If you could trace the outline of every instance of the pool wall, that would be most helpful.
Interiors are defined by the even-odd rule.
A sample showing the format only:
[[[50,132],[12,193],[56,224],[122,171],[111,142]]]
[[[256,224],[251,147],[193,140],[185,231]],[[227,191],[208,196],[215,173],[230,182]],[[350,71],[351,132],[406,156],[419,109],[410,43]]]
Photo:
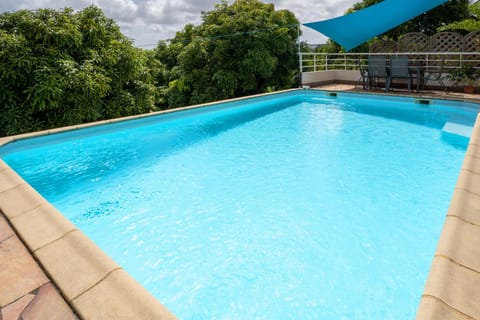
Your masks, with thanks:
[[[86,319],[102,318],[123,319],[175,319],[175,316],[99,248],[20,177],[4,162],[0,159],[0,211],[4,214],[33,255],[62,293],[66,300],[80,317]],[[417,319],[480,319],[480,215],[480,114],[476,122],[454,192],[437,249],[417,313]],[[137,116],[27,134],[12,137],[0,138],[0,146],[15,141],[37,136],[43,136],[93,126],[213,105],[206,104],[198,106],[190,107]]]

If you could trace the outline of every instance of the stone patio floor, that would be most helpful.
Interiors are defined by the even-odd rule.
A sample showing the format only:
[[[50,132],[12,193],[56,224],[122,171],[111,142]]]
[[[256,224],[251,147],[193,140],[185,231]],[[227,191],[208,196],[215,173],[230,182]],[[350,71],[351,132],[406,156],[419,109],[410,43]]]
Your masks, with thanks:
[[[54,285],[35,260],[11,227],[0,211],[0,320],[14,320],[21,319],[25,320],[38,319],[61,320],[78,319],[74,312],[70,308]]]

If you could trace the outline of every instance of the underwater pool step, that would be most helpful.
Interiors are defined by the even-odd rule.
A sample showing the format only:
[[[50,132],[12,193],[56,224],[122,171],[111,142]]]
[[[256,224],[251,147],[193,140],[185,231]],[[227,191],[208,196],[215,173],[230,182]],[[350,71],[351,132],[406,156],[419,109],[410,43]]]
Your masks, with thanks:
[[[446,122],[442,129],[442,131],[452,134],[453,134],[465,137],[470,138],[471,135],[473,130],[473,127],[456,123],[450,122]]]

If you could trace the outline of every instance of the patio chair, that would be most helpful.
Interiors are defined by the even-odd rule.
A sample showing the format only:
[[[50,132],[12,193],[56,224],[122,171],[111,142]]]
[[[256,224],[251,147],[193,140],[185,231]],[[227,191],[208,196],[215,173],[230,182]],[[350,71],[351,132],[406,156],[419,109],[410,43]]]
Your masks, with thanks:
[[[373,86],[378,86],[378,79],[385,79],[386,88],[389,87],[389,76],[387,72],[386,65],[386,56],[369,56],[368,58],[367,85],[367,89]]]
[[[445,84],[443,80],[448,78],[448,74],[444,75],[445,57],[446,56],[442,56],[439,63],[438,64],[434,64],[427,67],[426,72],[427,73],[423,80],[421,84],[422,90],[428,81],[434,81],[438,83],[446,92],[448,92],[448,88]]]
[[[412,75],[409,69],[409,61],[408,56],[399,56],[398,55],[390,57],[390,78],[387,84],[387,91],[389,91],[392,83],[393,79],[408,79],[408,90],[411,91],[412,81]]]
[[[360,77],[356,83],[355,85],[355,89],[360,82],[362,83],[362,89],[367,90],[368,71],[368,69],[366,65],[362,65],[360,57],[357,61],[357,67],[360,73]]]

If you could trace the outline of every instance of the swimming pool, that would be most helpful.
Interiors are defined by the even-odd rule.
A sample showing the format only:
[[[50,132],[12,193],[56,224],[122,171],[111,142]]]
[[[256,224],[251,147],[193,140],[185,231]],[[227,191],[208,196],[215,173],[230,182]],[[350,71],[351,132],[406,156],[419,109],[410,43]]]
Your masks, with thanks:
[[[351,95],[329,97],[321,92],[297,92],[268,98],[232,109],[227,105],[137,121],[10,144],[1,149],[2,158],[181,318],[303,318],[412,318],[415,313],[453,187],[464,155],[469,127],[473,125],[475,110],[468,107],[453,109],[446,103],[416,104],[400,99],[381,99]]]

